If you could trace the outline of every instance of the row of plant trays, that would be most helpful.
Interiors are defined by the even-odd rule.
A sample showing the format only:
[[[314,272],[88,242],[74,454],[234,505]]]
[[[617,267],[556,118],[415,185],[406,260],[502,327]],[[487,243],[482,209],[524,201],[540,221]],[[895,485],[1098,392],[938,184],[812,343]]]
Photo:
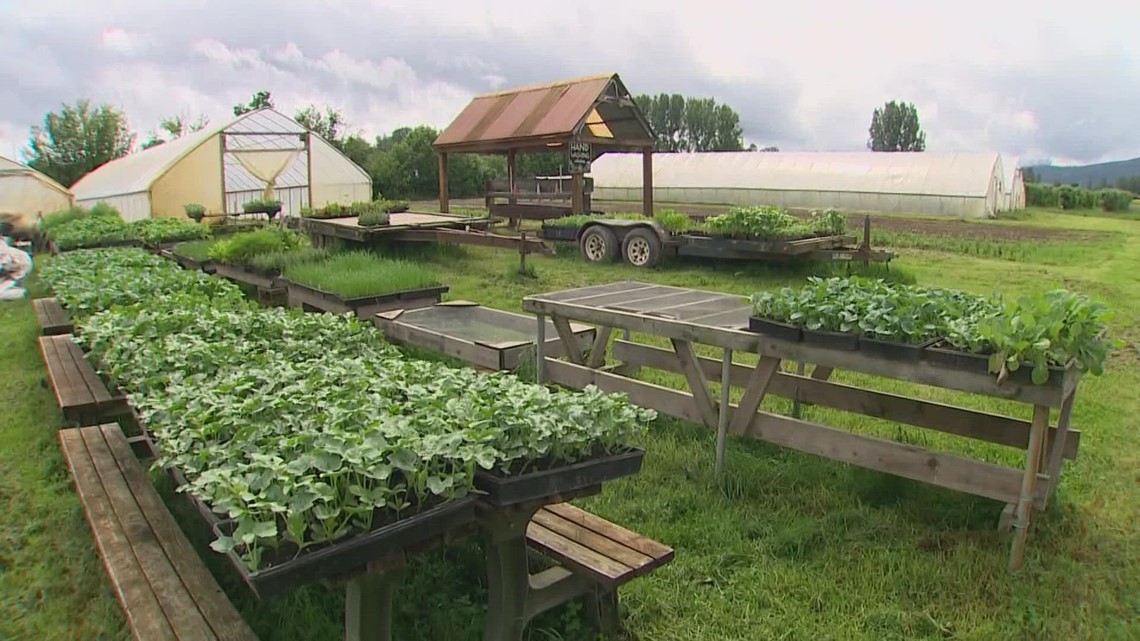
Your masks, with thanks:
[[[850,333],[808,329],[767,319],[751,316],[749,320],[748,330],[785,341],[798,342],[823,348],[844,351],[860,351],[876,357],[894,361],[911,362],[925,361],[938,366],[971,373],[989,374],[989,354],[967,352],[956,349],[941,337],[933,338],[922,343],[910,344],[875,339]],[[1032,366],[1026,363],[1016,371],[1010,373],[1010,380],[1023,384],[1032,384],[1031,376]],[[1049,380],[1060,380],[1071,366],[1049,366]]]
[[[288,301],[291,306],[298,307],[305,306],[332,313],[354,313],[358,318],[371,321],[376,313],[397,309],[416,309],[436,305],[449,290],[448,286],[439,286],[394,292],[377,295],[352,298],[348,298],[281,277],[276,281],[286,288]]]

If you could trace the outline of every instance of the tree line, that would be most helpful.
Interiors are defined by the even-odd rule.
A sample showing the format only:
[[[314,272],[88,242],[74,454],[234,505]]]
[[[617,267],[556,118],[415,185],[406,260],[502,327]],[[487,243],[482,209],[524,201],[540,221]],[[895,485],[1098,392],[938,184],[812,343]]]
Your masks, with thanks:
[[[296,111],[293,119],[334,146],[372,176],[374,196],[400,199],[431,198],[438,189],[438,161],[432,145],[440,131],[425,125],[402,127],[369,140],[350,126],[340,110],[330,106],[307,105]],[[134,151],[138,135],[132,131],[124,112],[108,104],[94,105],[87,99],[46,114],[42,125],[33,127],[24,154],[29,166],[70,187],[91,170]],[[660,152],[751,151],[778,152],[776,147],[745,146],[739,114],[731,107],[713,99],[662,93],[656,96],[638,95],[634,99],[643,112],[655,136],[655,149]],[[921,151],[926,143],[913,105],[892,102],[874,112],[868,146],[876,151]],[[454,198],[480,196],[488,179],[507,175],[505,157],[498,155],[453,154],[449,159],[449,190]],[[162,119],[138,147],[144,150],[209,127],[208,118],[178,114]],[[519,176],[554,175],[561,173],[566,162],[560,153],[519,154],[516,161]],[[271,91],[256,91],[248,101],[232,107],[235,116],[275,106]]]

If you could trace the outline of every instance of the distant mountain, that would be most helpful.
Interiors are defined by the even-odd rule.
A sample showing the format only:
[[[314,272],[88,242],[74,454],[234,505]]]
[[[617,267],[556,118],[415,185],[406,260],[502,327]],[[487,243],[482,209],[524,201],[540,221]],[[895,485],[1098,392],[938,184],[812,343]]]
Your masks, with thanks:
[[[1087,187],[1096,188],[1101,187],[1105,182],[1109,186],[1115,186],[1120,178],[1129,179],[1140,176],[1140,157],[1129,160],[1118,161],[1079,166],[1063,166],[1041,165],[1030,167],[1041,183],[1067,184],[1076,184]]]

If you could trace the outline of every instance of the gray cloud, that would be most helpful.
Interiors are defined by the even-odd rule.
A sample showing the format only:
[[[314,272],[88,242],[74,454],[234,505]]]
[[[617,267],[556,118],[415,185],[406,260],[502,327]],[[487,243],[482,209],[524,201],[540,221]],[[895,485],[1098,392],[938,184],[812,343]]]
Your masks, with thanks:
[[[342,108],[354,125],[372,134],[419,121],[443,126],[472,94],[496,88],[617,70],[633,92],[713,96],[740,112],[746,138],[761,145],[774,144],[784,149],[862,149],[871,110],[885,99],[900,98],[918,103],[932,150],[1004,150],[1029,156],[1087,161],[1140,154],[1140,134],[1127,107],[1140,101],[1140,72],[1135,49],[1033,58],[958,60],[958,50],[911,61],[872,39],[862,49],[843,46],[843,25],[818,24],[801,34],[802,48],[787,47],[797,34],[791,25],[750,41],[726,32],[731,25],[740,33],[754,8],[725,11],[725,34],[696,25],[694,6],[651,3],[611,16],[604,4],[563,10],[561,27],[536,9],[473,3],[436,8],[436,17],[421,7],[360,0],[303,2],[191,0],[176,10],[136,0],[116,0],[78,5],[57,0],[40,0],[34,5],[0,9],[0,82],[20,90],[0,93],[0,153],[47,111],[83,96],[125,107],[136,130],[150,130],[162,116],[186,110],[227,118],[229,107],[259,89],[270,89],[285,110],[313,100]],[[875,66],[879,59],[895,60],[892,67]]]

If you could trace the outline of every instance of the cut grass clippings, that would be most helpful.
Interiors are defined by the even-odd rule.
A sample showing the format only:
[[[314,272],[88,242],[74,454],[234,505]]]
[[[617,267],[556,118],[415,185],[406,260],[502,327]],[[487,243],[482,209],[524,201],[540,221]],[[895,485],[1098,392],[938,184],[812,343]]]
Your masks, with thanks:
[[[435,274],[420,264],[407,261],[384,258],[367,252],[356,251],[338,254],[326,259],[302,264],[296,264],[286,267],[284,274],[287,280],[348,299],[376,296],[437,286],[441,283]]]

